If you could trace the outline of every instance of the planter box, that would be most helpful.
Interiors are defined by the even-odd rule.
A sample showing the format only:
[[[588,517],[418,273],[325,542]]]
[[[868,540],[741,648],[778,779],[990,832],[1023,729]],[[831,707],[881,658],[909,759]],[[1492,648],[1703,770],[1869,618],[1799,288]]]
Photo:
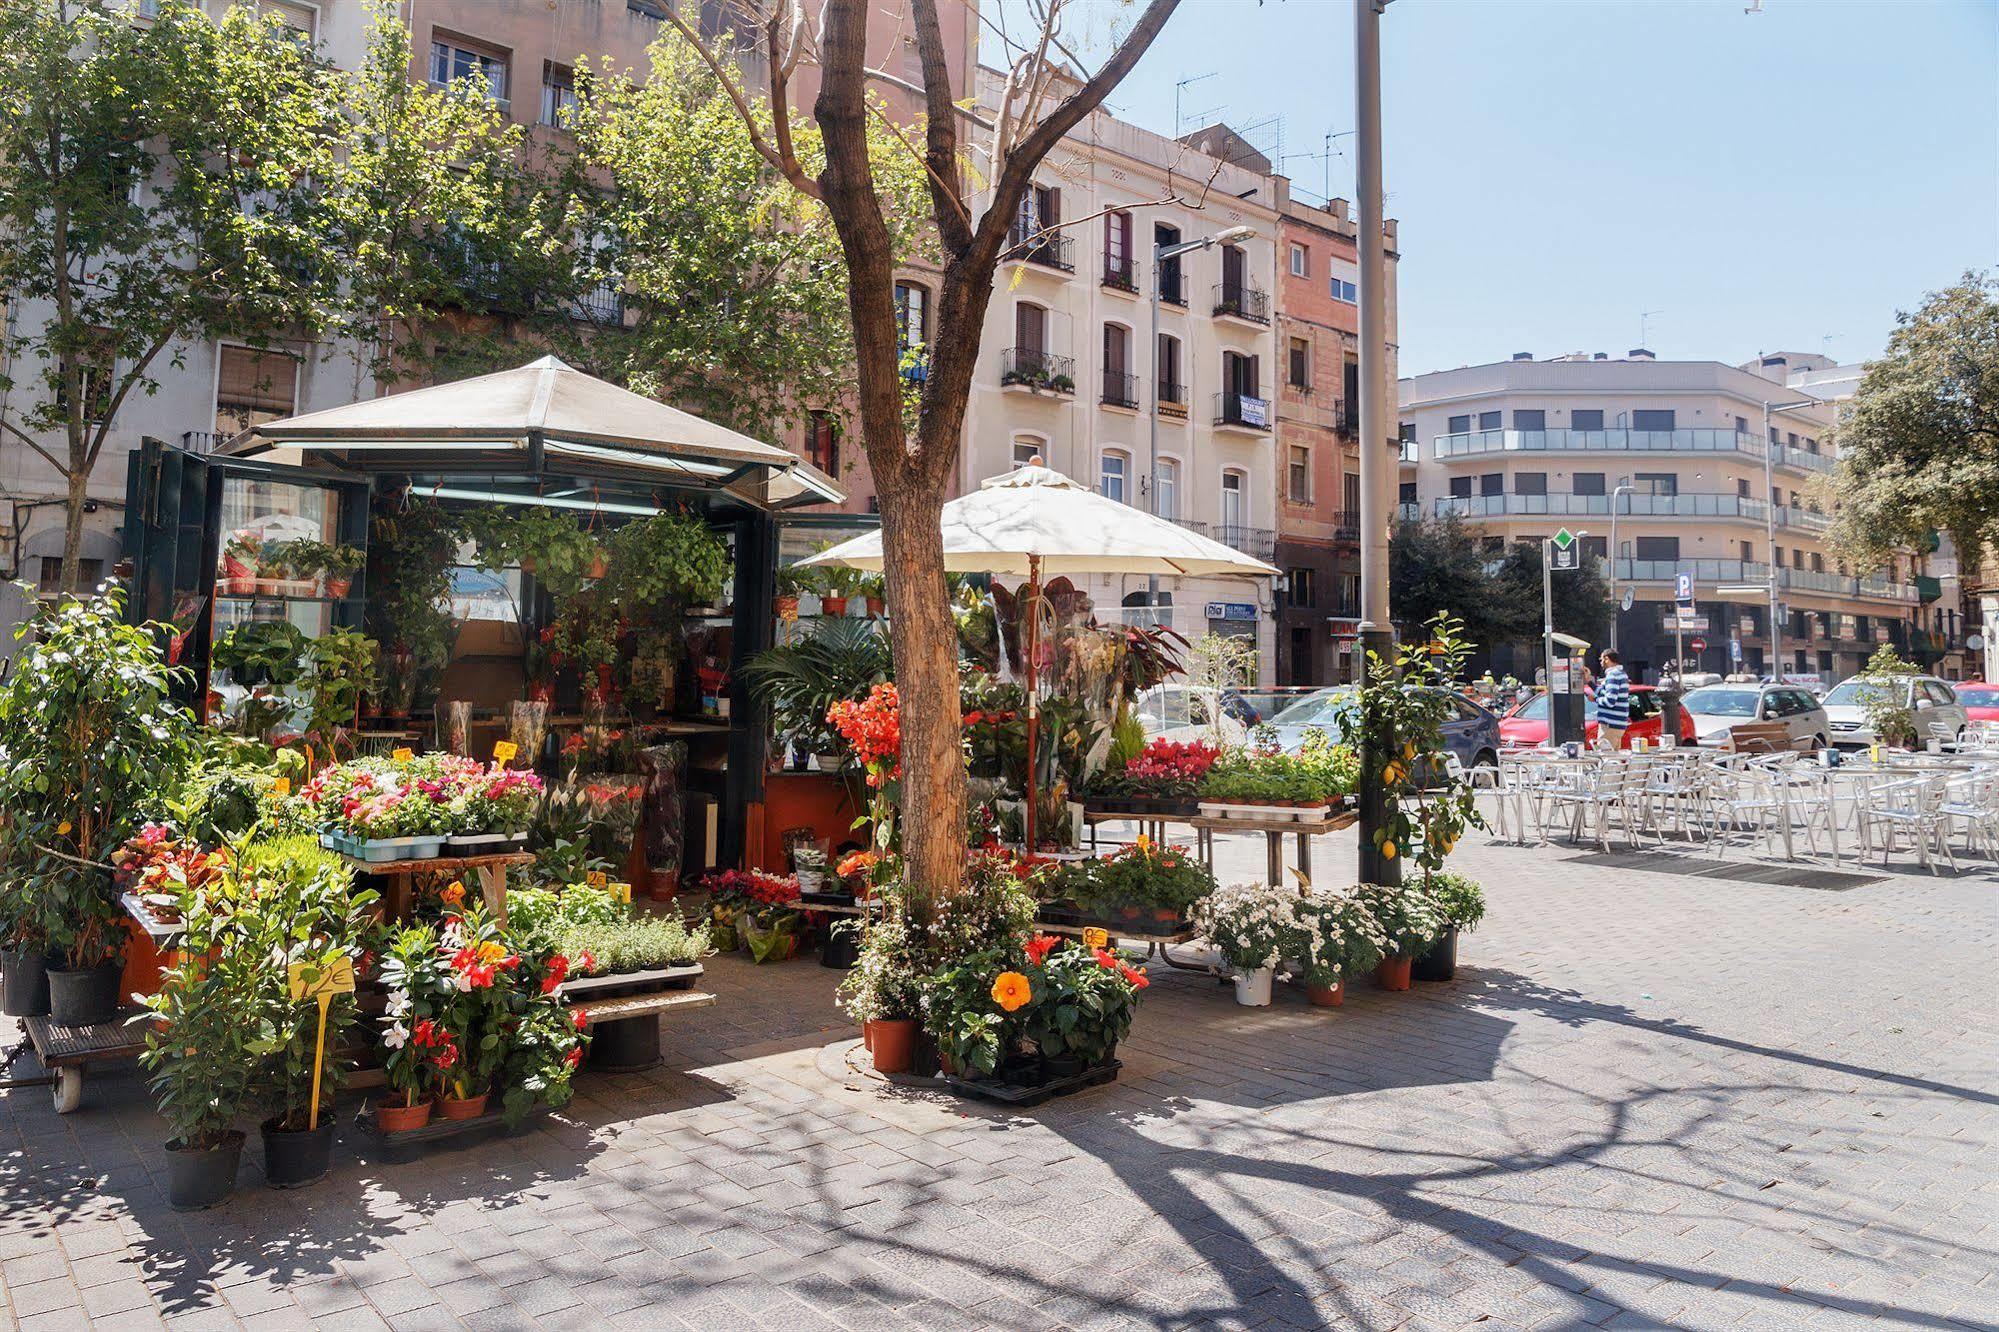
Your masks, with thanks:
[[[454,854],[477,855],[501,852],[516,846],[525,846],[528,834],[524,831],[513,833],[452,834],[444,840],[445,846]]]
[[[1038,1086],[1018,1086],[995,1079],[969,1078],[948,1074],[944,1076],[945,1086],[960,1095],[1021,1108],[1036,1106],[1056,1097],[1068,1095],[1114,1081],[1122,1063],[1114,1058],[1104,1063],[1070,1076],[1052,1079]]]
[[[406,837],[375,839],[361,839],[338,833],[322,833],[321,844],[370,864],[392,863],[396,861],[435,858],[440,855],[446,839],[442,837]]]
[[[1171,818],[1193,818],[1199,811],[1199,803],[1192,797],[1102,796],[1095,796],[1085,802],[1086,812],[1092,814],[1128,814],[1134,817]]]
[[[691,988],[694,982],[706,972],[702,963],[690,963],[664,968],[610,974],[565,980],[557,992],[564,1000],[605,999],[643,993]]]
[[[1329,806],[1311,806],[1307,807],[1203,801],[1198,805],[1202,816],[1211,818],[1282,822],[1323,823],[1329,816]]]
[[[1151,907],[1133,908],[1134,914],[1129,916],[1102,912],[1086,912],[1078,909],[1041,907],[1037,912],[1037,923],[1069,927],[1099,926],[1115,936],[1136,934],[1166,936],[1187,933],[1191,927],[1185,917],[1176,917],[1170,921],[1158,918]]]

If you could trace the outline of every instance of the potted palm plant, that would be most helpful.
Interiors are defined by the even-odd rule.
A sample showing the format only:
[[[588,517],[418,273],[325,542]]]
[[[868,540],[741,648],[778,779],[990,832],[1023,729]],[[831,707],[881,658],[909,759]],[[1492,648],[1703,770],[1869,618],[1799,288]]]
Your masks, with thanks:
[[[771,711],[775,732],[820,758],[820,766],[829,772],[839,766],[841,747],[838,734],[826,718],[835,704],[863,697],[876,684],[887,679],[892,668],[888,638],[865,621],[821,620],[799,641],[770,648],[752,658],[744,668],[753,695]]]
[[[885,574],[878,572],[862,574],[856,581],[857,594],[864,598],[867,617],[871,619],[881,619],[885,610]]]

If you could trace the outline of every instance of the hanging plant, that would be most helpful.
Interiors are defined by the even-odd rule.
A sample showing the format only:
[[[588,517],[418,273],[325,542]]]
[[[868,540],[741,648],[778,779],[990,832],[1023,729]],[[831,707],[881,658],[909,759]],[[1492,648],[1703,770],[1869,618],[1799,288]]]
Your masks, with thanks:
[[[525,505],[515,508],[492,506],[469,510],[464,516],[464,532],[477,545],[477,567],[495,572],[513,566],[533,575],[560,603],[576,596],[589,579],[600,576],[604,550],[592,532],[585,529],[572,514],[536,505]]]
[[[729,547],[701,518],[685,513],[663,513],[621,527],[608,541],[609,569],[600,586],[605,602],[633,611],[710,603],[721,594],[731,571]]]

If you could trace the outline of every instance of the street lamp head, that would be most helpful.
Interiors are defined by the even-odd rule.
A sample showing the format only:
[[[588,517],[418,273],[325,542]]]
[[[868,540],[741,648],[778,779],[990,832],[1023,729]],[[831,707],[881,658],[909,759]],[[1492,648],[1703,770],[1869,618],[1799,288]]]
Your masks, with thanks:
[[[1252,237],[1255,233],[1252,227],[1245,225],[1238,225],[1216,233],[1207,238],[1209,244],[1223,244]]]

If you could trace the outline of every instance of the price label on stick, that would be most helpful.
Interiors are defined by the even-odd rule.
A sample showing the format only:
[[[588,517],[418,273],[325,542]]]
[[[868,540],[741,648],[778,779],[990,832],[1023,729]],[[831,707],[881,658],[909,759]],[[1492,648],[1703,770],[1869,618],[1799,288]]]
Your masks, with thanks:
[[[409,762],[414,756],[413,751],[407,747],[398,747],[392,751],[392,760],[399,763]]]
[[[280,776],[274,779],[272,788],[273,798],[282,799],[288,797],[291,791],[291,783],[289,778]]]
[[[292,1001],[301,1001],[308,998],[355,992],[355,977],[352,959],[344,956],[325,966],[308,963],[291,963],[288,968],[289,989]]]
[[[608,883],[608,891],[613,900],[626,905],[630,905],[632,898],[632,887],[630,883],[621,881]]]
[[[1107,948],[1109,941],[1108,931],[1100,927],[1085,927],[1082,933],[1082,939],[1085,945],[1093,949],[1103,949]]]
[[[589,871],[586,877],[587,887],[598,890],[606,890],[608,886],[608,877],[606,871]]]
[[[496,743],[493,750],[493,757],[495,762],[503,764],[508,763],[516,757],[518,750],[517,746],[514,742],[504,740]]]

